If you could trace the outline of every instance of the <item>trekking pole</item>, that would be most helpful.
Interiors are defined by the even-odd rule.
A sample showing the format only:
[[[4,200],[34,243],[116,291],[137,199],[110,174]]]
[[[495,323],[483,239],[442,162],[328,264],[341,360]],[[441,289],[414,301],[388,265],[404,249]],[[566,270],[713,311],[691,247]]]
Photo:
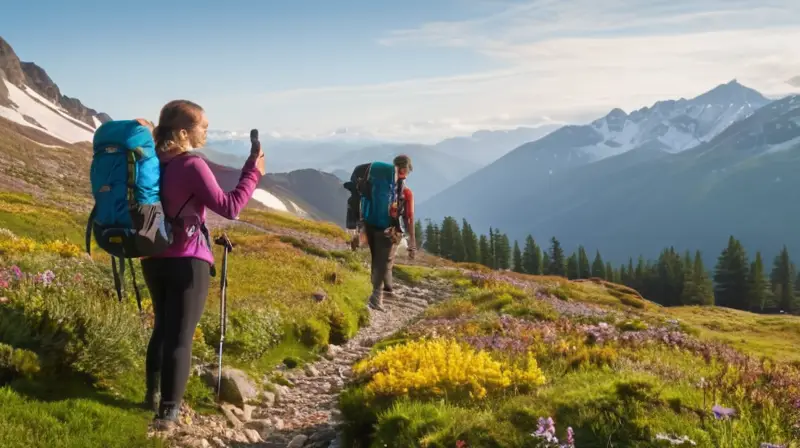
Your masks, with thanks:
[[[225,232],[215,240],[215,244],[223,246],[223,263],[221,279],[220,304],[220,337],[219,344],[218,367],[217,396],[219,402],[221,388],[223,343],[224,341],[226,330],[227,306],[226,298],[227,280],[227,267],[228,253],[233,250],[233,245]]]

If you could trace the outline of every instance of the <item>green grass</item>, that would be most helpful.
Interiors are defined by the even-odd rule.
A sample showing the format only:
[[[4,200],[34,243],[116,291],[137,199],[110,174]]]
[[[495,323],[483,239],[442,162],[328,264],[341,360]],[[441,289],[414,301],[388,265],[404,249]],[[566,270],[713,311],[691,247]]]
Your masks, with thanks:
[[[409,265],[401,265],[395,264],[393,267],[393,276],[398,279],[413,285],[417,285],[427,280],[442,279],[448,279],[455,282],[464,278],[461,271],[453,269],[438,269],[425,266]]]
[[[518,363],[514,349],[491,348],[505,339],[522,344],[535,357],[547,381],[530,392],[512,390],[467,402],[431,391],[434,398],[377,395],[365,388],[373,379],[368,372],[342,393],[341,400],[348,441],[355,447],[380,447],[400,440],[405,447],[454,447],[460,440],[470,446],[539,447],[531,434],[538,428],[538,418],[553,417],[559,439],[565,441],[567,425],[574,429],[576,446],[671,446],[655,442],[657,434],[689,437],[699,447],[752,447],[764,442],[785,443],[792,448],[800,446],[790,433],[790,412],[778,405],[785,390],[756,387],[743,367],[723,358],[704,359],[705,341],[728,338],[751,339],[748,345],[753,354],[770,344],[777,353],[795,344],[796,318],[755,316],[750,314],[709,309],[665,309],[645,301],[634,290],[605,282],[570,282],[564,279],[512,275],[513,286],[500,280],[482,278],[469,285],[454,279],[459,291],[455,297],[429,309],[422,320],[374,348],[370,356],[420,338],[454,338],[468,345],[488,341],[485,349],[500,363]],[[550,294],[557,301],[580,303],[624,313],[621,320],[610,315],[605,320],[625,334],[642,334],[678,315],[684,321],[684,328],[701,339],[683,350],[664,344],[660,336],[652,336],[640,345],[626,345],[614,339],[598,344],[574,321],[561,316],[546,302],[529,295],[537,289]],[[739,418],[727,422],[714,419],[710,409],[716,404],[735,409]],[[437,276],[424,268],[400,269],[410,281]],[[750,398],[755,389],[770,399]],[[708,385],[705,391],[696,385],[704,377]],[[786,344],[777,342],[782,334],[788,334]],[[603,317],[595,317],[590,323],[603,322]],[[794,369],[789,364],[779,369]]]
[[[664,308],[663,313],[678,319],[704,339],[721,341],[757,357],[766,356],[781,361],[800,361],[800,353],[797,349],[800,344],[800,317],[785,315],[763,315],[720,307],[692,307]]]
[[[135,408],[132,403],[102,394],[89,387],[72,387],[59,377],[48,391],[41,390],[32,395],[15,390],[15,385],[0,387],[0,447],[45,447],[49,448],[64,447],[76,448],[89,447],[157,447],[164,446],[155,439],[149,439],[145,436],[152,413]],[[70,388],[69,393],[65,394],[65,388]]]
[[[266,229],[290,229],[313,235],[319,236],[336,240],[345,241],[349,239],[348,233],[334,223],[315,221],[300,218],[287,212],[268,210],[270,211],[251,209],[247,209],[241,213],[240,218],[242,221],[249,222]]]
[[[0,192],[0,228],[5,228],[20,236],[24,236],[39,240],[48,240],[61,239],[84,246],[84,232],[86,221],[85,215],[71,212],[55,206],[44,206],[35,200],[31,195],[22,193]]]

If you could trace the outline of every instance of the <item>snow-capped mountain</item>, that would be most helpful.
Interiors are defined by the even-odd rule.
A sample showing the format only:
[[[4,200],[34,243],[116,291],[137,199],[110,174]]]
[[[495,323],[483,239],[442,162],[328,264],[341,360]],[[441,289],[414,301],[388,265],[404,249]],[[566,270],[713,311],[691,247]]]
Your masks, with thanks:
[[[649,143],[656,142],[663,150],[674,153],[686,150],[711,140],[732,124],[749,116],[756,110],[770,102],[763,95],[732,80],[728,83],[720,85],[712,90],[692,99],[682,99],[656,102],[652,107],[645,107],[628,114],[620,109],[614,109],[608,115],[591,123],[591,128],[596,132],[598,141],[581,149],[598,159],[619,154]]]
[[[417,214],[438,220],[447,215],[466,218],[474,228],[499,227],[512,238],[521,239],[529,234],[541,242],[555,235],[568,251],[580,244],[599,249],[605,258],[619,264],[641,254],[648,258],[655,257],[663,247],[674,246],[676,250],[698,249],[711,264],[731,234],[746,242],[751,251],[759,250],[769,260],[785,243],[791,252],[800,247],[800,213],[792,204],[800,183],[797,172],[800,167],[800,94],[771,101],[718,133],[711,122],[704,125],[717,136],[706,142],[678,152],[667,151],[660,140],[652,140],[627,152],[592,162],[577,158],[580,153],[568,147],[560,152],[546,150],[550,144],[575,142],[590,135],[584,127],[572,127],[559,142],[547,137],[528,146],[531,158],[523,159],[523,152],[515,162],[522,168],[506,173],[507,181],[502,177],[491,178],[472,176],[449,192],[421,204]]]
[[[543,182],[547,187],[549,180],[576,168],[639,149],[635,158],[655,156],[659,153],[681,153],[713,139],[730,126],[752,115],[754,111],[770,103],[763,95],[733,80],[694,98],[662,101],[627,114],[620,109],[615,109],[605,116],[589,124],[564,126],[540,139],[520,146],[491,164],[470,175],[419,205],[420,215],[439,218],[447,215],[461,217],[473,216],[478,209],[486,217],[524,206],[523,197],[528,194],[531,184]]]
[[[105,122],[111,119],[107,114],[100,113],[83,105],[79,100],[63,95],[58,87],[42,68],[31,62],[22,62],[8,43],[0,37],[0,117],[44,133],[58,140],[66,143],[91,142],[95,129]]]

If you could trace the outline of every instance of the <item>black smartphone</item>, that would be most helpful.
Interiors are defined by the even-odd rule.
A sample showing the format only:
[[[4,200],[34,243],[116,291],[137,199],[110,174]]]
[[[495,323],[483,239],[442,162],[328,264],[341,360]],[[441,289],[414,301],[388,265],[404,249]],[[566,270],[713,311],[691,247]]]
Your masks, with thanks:
[[[250,132],[250,136],[251,142],[253,141],[257,141],[258,139],[258,130],[256,129],[252,129]]]

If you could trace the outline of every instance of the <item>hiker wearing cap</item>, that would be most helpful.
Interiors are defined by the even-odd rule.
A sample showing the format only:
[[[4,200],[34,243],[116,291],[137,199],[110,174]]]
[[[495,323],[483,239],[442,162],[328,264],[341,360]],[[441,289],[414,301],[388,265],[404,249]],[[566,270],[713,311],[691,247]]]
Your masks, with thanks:
[[[176,100],[165,105],[161,110],[158,124],[153,131],[156,152],[161,163],[162,182],[161,195],[165,215],[171,217],[173,240],[166,250],[142,260],[142,269],[152,300],[155,322],[146,357],[146,403],[156,410],[155,424],[167,430],[177,419],[190,372],[193,335],[204,309],[214,262],[209,234],[205,224],[207,208],[227,219],[235,219],[248,202],[265,171],[263,152],[257,139],[251,139],[251,152],[243,167],[238,185],[232,191],[224,192],[204,159],[193,154],[193,150],[204,146],[207,137],[208,121],[204,111],[198,104],[184,100]]]

